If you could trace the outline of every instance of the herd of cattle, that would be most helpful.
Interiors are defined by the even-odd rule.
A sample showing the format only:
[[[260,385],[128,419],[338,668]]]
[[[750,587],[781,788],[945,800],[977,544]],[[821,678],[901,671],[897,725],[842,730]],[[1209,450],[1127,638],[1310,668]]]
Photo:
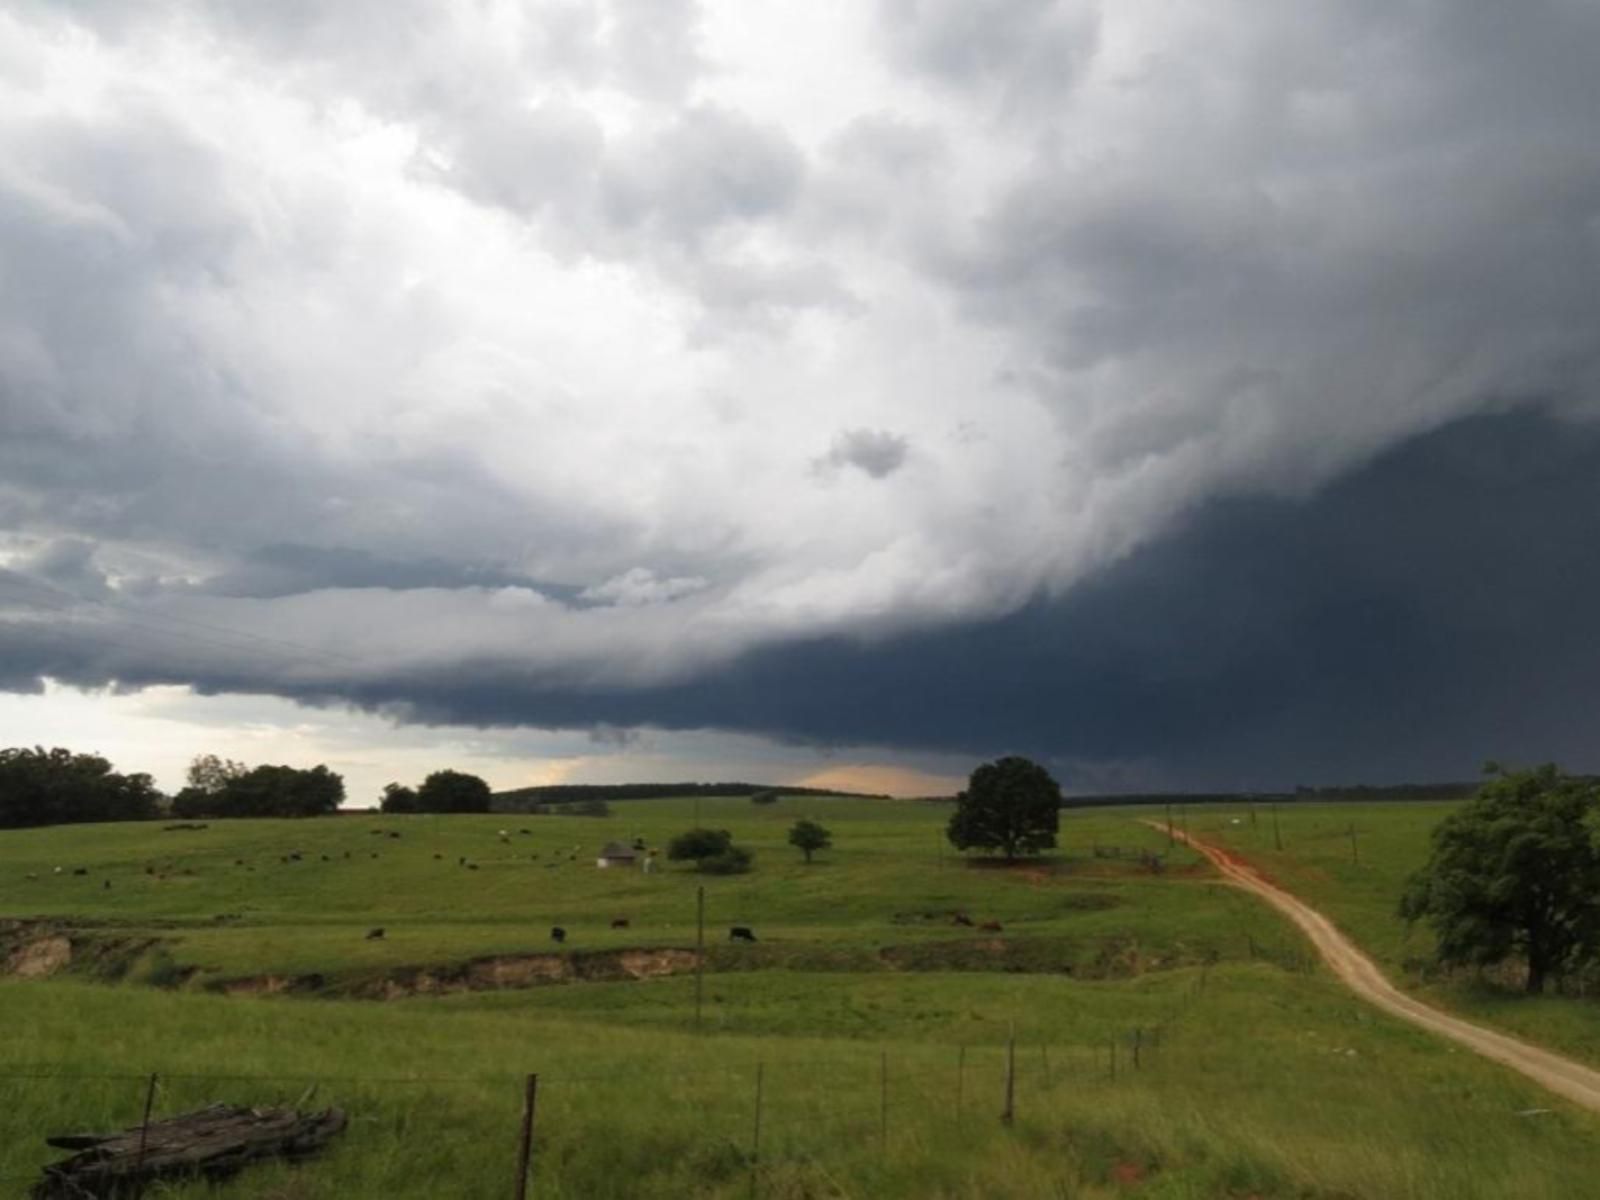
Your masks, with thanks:
[[[954,910],[948,914],[952,924],[995,933],[1004,931],[1001,923],[994,920],[976,922],[965,912]],[[171,863],[159,870],[154,864],[146,864],[145,874],[164,880],[171,874],[195,875],[193,868],[178,869]],[[733,924],[728,931],[728,941],[755,943],[757,939],[751,927]],[[568,938],[568,930],[561,926],[551,926],[549,937],[557,944],[564,944]],[[303,851],[291,851],[278,857],[282,864],[301,862],[308,857]],[[403,835],[397,830],[372,829],[371,835],[399,840]],[[366,940],[382,940],[386,935],[385,927],[374,927],[364,935]],[[615,917],[610,920],[610,929],[617,930],[630,928],[628,917]],[[477,871],[479,865],[465,856],[458,856],[458,866]],[[565,852],[566,861],[576,861],[579,846]],[[72,869],[73,876],[88,876],[89,868],[77,867]],[[254,871],[254,867],[239,859],[234,859],[234,866]],[[168,829],[205,829],[204,825],[168,826]],[[509,843],[509,831],[500,829],[498,836],[501,843]],[[333,861],[327,853],[318,856],[323,863]],[[108,891],[112,886],[111,879],[105,879],[102,887]],[[551,857],[557,860],[546,865],[556,865],[562,856],[559,852]],[[348,849],[341,854],[345,860],[353,857]],[[54,867],[54,875],[63,874],[64,868]],[[25,876],[31,881],[40,878],[36,873]],[[519,835],[530,835],[532,830],[520,829]],[[443,854],[433,853],[434,860],[442,860]],[[371,852],[370,858],[379,858],[378,852]],[[529,858],[538,859],[536,852]]]

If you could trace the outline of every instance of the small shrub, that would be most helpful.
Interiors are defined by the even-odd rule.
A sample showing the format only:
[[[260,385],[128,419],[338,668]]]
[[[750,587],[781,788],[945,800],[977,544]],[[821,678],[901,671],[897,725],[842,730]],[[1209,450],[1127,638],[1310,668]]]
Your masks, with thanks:
[[[700,861],[726,852],[732,846],[731,835],[728,831],[697,828],[685,832],[672,839],[668,846],[667,857],[673,861]]]
[[[720,875],[730,875],[748,872],[752,868],[753,856],[749,850],[730,844],[723,852],[699,859],[698,868],[702,873]]]

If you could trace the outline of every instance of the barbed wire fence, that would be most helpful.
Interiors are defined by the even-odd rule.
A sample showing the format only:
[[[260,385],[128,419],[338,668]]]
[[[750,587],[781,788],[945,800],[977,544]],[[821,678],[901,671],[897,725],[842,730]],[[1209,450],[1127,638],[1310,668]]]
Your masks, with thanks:
[[[748,1175],[748,1195],[761,1196],[769,1170],[798,1164],[823,1172],[847,1154],[866,1153],[888,1158],[904,1137],[940,1121],[1001,1134],[1065,1083],[1114,1086],[1162,1069],[1172,1041],[1207,984],[1203,969],[1155,1021],[1117,1028],[1099,1044],[1009,1037],[1003,1042],[938,1047],[864,1044],[858,1056],[843,1061],[805,1062],[760,1060],[669,1068],[560,1069],[461,1075],[226,1072],[188,1070],[96,1071],[41,1062],[0,1067],[0,1130],[5,1130],[0,1193],[24,1196],[53,1158],[43,1139],[63,1132],[131,1130],[218,1100],[223,1093],[254,1106],[342,1106],[352,1117],[346,1139],[388,1122],[389,1132],[402,1139],[414,1124],[435,1136],[460,1136],[481,1147],[487,1160],[503,1148],[505,1187],[491,1193],[524,1198],[560,1182],[560,1162],[541,1163],[541,1152],[615,1105],[648,1103],[652,1094],[666,1098],[670,1085],[690,1086],[695,1141],[721,1176]],[[447,1102],[454,1089],[479,1093],[472,1105]],[[40,1085],[58,1085],[50,1103],[40,1103]],[[683,1117],[663,1101],[663,1126]],[[484,1110],[502,1113],[486,1128]],[[23,1087],[29,1103],[16,1103]]]

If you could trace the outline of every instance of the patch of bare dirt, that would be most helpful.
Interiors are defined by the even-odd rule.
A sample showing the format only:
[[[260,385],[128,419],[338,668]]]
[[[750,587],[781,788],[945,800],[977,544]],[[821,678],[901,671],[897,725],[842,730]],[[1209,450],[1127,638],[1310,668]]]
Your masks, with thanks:
[[[57,934],[28,941],[14,947],[7,956],[4,973],[21,978],[45,978],[65,969],[72,962],[73,950],[71,939],[64,935]]]

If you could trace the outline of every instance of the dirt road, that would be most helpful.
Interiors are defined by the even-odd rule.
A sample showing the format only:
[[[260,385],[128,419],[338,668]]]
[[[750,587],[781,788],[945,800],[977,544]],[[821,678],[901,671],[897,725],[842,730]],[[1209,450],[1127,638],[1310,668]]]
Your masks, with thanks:
[[[1267,880],[1228,851],[1176,830],[1172,834],[1208,857],[1228,882],[1255,893],[1289,917],[1304,931],[1335,975],[1359,996],[1391,1014],[1442,1035],[1519,1072],[1556,1093],[1588,1109],[1600,1112],[1600,1072],[1557,1054],[1449,1014],[1409,996],[1392,985],[1373,962],[1320,913]],[[1166,831],[1162,822],[1146,821],[1150,825]]]

